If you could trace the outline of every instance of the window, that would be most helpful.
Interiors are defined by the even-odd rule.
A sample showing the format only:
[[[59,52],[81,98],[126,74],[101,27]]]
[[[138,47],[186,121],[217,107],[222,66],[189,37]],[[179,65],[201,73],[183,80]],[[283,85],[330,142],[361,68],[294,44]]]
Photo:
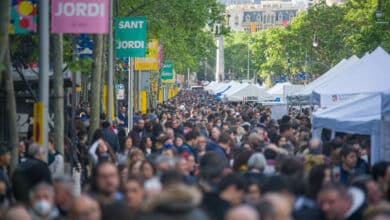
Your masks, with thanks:
[[[245,17],[245,22],[250,22],[250,15],[248,13]]]
[[[257,22],[261,22],[262,20],[261,15],[259,13],[256,18]]]

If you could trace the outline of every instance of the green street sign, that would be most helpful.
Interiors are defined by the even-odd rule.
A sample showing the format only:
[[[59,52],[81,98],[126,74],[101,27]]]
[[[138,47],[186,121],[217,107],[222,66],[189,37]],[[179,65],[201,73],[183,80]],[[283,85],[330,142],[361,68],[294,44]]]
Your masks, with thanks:
[[[165,62],[164,61],[163,66],[161,70],[161,80],[169,80],[173,79],[173,66],[172,62]]]
[[[115,51],[116,57],[120,58],[131,57],[146,57],[146,51],[147,47],[146,36],[147,26],[146,17],[127,17],[123,18],[114,18],[115,38]]]

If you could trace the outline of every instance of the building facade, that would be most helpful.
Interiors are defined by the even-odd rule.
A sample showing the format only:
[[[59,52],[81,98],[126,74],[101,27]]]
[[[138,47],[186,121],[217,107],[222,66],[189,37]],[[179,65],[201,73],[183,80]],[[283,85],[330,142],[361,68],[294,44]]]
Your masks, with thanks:
[[[227,21],[230,28],[234,31],[239,31],[256,32],[265,29],[269,28],[273,28],[282,26],[286,26],[291,23],[292,19],[297,16],[300,11],[304,10],[311,5],[310,0],[306,1],[275,0],[265,0],[261,1],[253,0],[249,0],[245,1],[251,3],[241,3],[241,1],[230,1],[226,0],[226,9]]]

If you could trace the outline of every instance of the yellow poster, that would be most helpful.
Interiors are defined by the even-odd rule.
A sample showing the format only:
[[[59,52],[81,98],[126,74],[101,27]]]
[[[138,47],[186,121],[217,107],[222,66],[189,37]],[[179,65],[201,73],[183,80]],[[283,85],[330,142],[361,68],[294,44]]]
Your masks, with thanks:
[[[163,90],[161,89],[159,89],[159,94],[158,101],[160,104],[163,103]]]
[[[147,110],[147,92],[146,90],[142,90],[140,96],[141,96],[141,100],[140,103],[141,101],[140,111],[144,114],[146,114]]]
[[[103,87],[103,112],[105,112],[107,116],[107,120],[109,118],[108,113],[108,87],[106,83]],[[113,101],[112,105],[112,109],[113,109],[111,117],[112,122],[114,119],[115,121],[115,105]],[[115,96],[113,95],[115,94],[111,93],[112,96]],[[115,97],[113,97],[113,100],[115,100]]]
[[[135,58],[135,70],[154,70],[158,71],[159,70],[158,65],[158,40],[156,39],[152,39],[148,42],[147,49],[147,53],[145,58]]]
[[[33,106],[33,121],[34,119],[33,128],[33,138],[34,142],[38,143],[42,145],[43,143],[43,103],[41,102],[35,102]]]
[[[250,31],[251,33],[255,33],[256,31],[256,22],[251,22],[250,25]]]

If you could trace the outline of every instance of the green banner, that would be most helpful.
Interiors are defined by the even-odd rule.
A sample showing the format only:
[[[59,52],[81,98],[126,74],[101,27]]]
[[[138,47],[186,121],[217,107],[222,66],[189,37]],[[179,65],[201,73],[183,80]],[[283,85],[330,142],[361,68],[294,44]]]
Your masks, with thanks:
[[[147,26],[146,17],[128,17],[124,18],[115,18],[114,22],[115,34],[115,51],[116,57],[120,58],[131,57],[146,57],[146,51],[147,45],[146,36]]]
[[[161,70],[161,80],[169,80],[173,79],[173,66],[172,62],[165,62],[164,61],[163,66]]]

